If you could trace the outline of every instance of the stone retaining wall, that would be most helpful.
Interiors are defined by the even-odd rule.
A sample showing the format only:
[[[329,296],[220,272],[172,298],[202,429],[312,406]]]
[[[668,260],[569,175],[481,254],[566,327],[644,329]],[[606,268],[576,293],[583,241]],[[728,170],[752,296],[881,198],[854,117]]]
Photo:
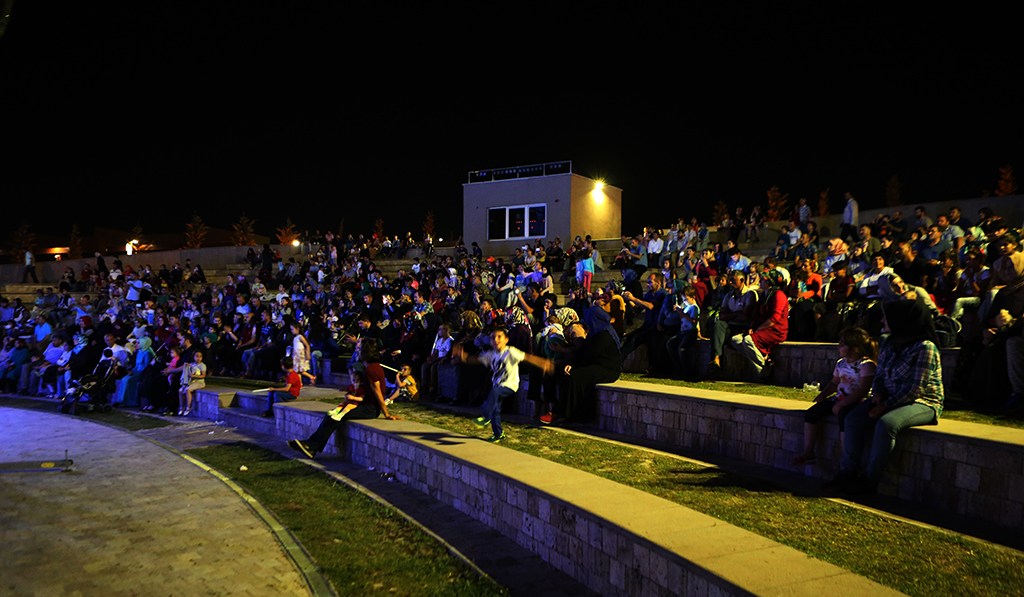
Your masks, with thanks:
[[[823,386],[830,381],[838,355],[838,345],[833,343],[793,342],[787,341],[776,346],[771,353],[774,364],[770,381],[775,385],[802,387],[804,383],[818,382]],[[728,380],[756,382],[760,381],[747,359],[735,351],[727,348],[722,356],[723,377]],[[701,377],[706,377],[711,356],[711,341],[698,341],[690,353],[690,367]],[[634,373],[646,372],[648,365],[647,346],[640,346],[625,361],[623,371]],[[951,387],[959,352],[958,348],[942,349],[943,380],[946,386]]]
[[[823,437],[817,449],[818,459],[814,465],[794,468],[789,461],[803,449],[803,413],[811,404],[791,400],[622,381],[598,386],[599,426],[607,431],[729,457],[761,465],[790,470],[802,469],[807,475],[825,479],[836,473],[840,456],[838,424],[830,417],[823,425]],[[880,493],[1018,529],[1024,529],[1024,430],[957,421],[941,420],[939,426],[915,428],[902,433],[879,488]]]
[[[895,591],[747,531],[635,489],[558,464],[453,433],[409,421],[378,421],[352,421],[344,430],[344,452],[353,463],[395,474],[397,479],[473,517],[504,534],[601,595],[658,596],[680,595],[713,596],[787,595],[815,597],[836,586],[842,586],[844,595],[900,595]],[[285,438],[306,437],[316,428],[329,405],[318,403],[291,403],[276,406],[277,434]],[[326,448],[326,453],[339,454],[337,437]]]

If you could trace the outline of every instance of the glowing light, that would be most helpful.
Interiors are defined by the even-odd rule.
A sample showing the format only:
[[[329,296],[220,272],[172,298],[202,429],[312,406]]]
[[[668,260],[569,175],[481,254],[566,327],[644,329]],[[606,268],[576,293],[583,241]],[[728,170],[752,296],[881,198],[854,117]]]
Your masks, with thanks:
[[[605,183],[602,181],[598,180],[595,184],[595,190],[599,191],[603,189]]]
[[[292,241],[292,246],[296,246],[296,247],[300,246],[300,241],[297,239]]]

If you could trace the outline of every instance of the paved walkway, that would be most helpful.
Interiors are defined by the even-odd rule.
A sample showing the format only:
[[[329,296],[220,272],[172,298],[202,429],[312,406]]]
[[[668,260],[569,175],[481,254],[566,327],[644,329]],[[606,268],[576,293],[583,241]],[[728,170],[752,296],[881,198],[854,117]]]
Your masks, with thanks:
[[[392,482],[382,475],[337,458],[321,456],[314,462],[330,474],[338,474],[364,487],[441,538],[499,584],[507,588],[513,596],[534,597],[585,597],[597,594],[502,534],[460,511],[400,482]],[[182,451],[210,445],[242,441],[249,441],[291,457],[302,458],[278,437],[217,425],[211,422],[191,422],[187,424],[145,430],[138,432]]]
[[[63,459],[66,448],[75,464],[71,473],[0,473],[0,594],[14,596],[156,596],[160,597],[310,595],[304,579],[267,528],[235,492],[214,477],[170,451],[131,434],[71,417],[0,407],[0,462]]]

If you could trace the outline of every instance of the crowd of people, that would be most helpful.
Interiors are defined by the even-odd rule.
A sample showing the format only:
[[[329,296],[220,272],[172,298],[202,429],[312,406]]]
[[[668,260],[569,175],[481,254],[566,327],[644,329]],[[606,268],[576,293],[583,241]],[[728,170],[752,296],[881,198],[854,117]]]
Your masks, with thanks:
[[[963,346],[958,372],[982,406],[1012,408],[1024,393],[1024,362],[1021,317],[1024,313],[1024,259],[1019,234],[986,208],[973,226],[956,208],[932,221],[921,207],[909,223],[899,211],[860,225],[855,209],[847,209],[841,234],[823,241],[803,201],[769,255],[757,262],[744,255],[738,240],[758,240],[764,232],[760,210],[728,220],[724,242],[715,242],[706,225],[681,220],[666,231],[647,229],[610,250],[588,237],[526,244],[507,257],[485,257],[474,242],[437,255],[429,238],[423,241],[304,236],[301,256],[284,259],[268,245],[246,257],[259,275],[208,281],[200,264],[125,267],[115,255],[111,269],[101,254],[78,273],[67,267],[56,289],[40,290],[34,304],[0,300],[4,338],[0,358],[0,376],[8,391],[63,395],[69,382],[104,364],[118,371],[111,389],[112,402],[172,414],[189,414],[194,393],[210,375],[289,380],[268,402],[298,395],[298,386],[316,384],[325,358],[364,364],[352,377],[366,376],[365,353],[390,374],[360,387],[379,383],[380,411],[395,399],[441,399],[442,368],[453,364],[457,381],[452,403],[485,405],[497,441],[503,436],[496,416],[507,392],[495,397],[490,386],[518,387],[507,374],[471,366],[508,361],[483,355],[512,352],[530,380],[528,395],[541,422],[588,421],[595,417],[593,384],[615,380],[637,346],[646,344],[650,373],[685,378],[700,377],[692,350],[698,339],[711,340],[707,376],[720,377],[723,353],[731,347],[761,376],[770,376],[772,348],[786,339],[851,343],[850,329],[877,340],[892,329],[889,304],[919,302],[930,319],[935,347]],[[408,269],[389,277],[379,270],[375,260],[416,255]],[[834,412],[853,412],[865,395],[846,389]],[[594,274],[609,268],[621,273],[605,285],[593,285]],[[560,300],[559,283],[568,283],[569,292]]]

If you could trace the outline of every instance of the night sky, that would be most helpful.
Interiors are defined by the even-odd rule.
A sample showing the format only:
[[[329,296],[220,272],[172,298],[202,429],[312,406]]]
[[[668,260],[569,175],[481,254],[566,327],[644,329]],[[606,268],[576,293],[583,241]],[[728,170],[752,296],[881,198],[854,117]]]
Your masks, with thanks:
[[[195,211],[211,226],[229,228],[241,212],[257,219],[257,233],[270,235],[287,215],[301,228],[335,228],[344,216],[346,232],[369,232],[375,217],[383,217],[388,234],[418,230],[428,208],[438,216],[437,236],[461,232],[461,187],[469,170],[572,159],[576,171],[624,189],[624,233],[649,224],[667,226],[674,215],[708,220],[718,198],[731,206],[761,204],[770,185],[815,204],[820,190],[831,187],[833,211],[841,209],[843,192],[850,189],[866,208],[883,205],[886,181],[897,173],[906,203],[976,197],[995,187],[999,167],[1009,162],[1023,170],[1020,49],[996,30],[1003,16],[986,14],[973,29],[964,14],[875,14],[831,8],[823,13],[712,7],[553,10],[534,6],[441,11],[437,6],[368,8],[337,2],[201,2],[187,8],[172,2],[66,4],[17,0],[6,35],[0,39],[1,196],[6,206],[0,233],[27,217],[37,232],[65,233],[72,223],[129,229],[139,220],[147,232],[178,232]]]

